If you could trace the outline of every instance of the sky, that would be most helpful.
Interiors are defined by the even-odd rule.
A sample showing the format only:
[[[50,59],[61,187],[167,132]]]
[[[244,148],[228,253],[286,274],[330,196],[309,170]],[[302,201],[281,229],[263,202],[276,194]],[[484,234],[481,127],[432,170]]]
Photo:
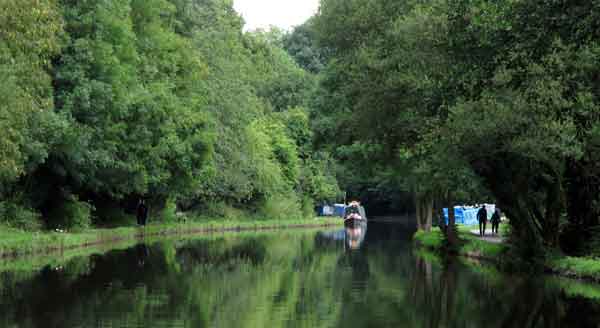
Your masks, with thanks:
[[[267,29],[271,26],[275,26],[287,30],[295,26],[300,25],[317,12],[319,5],[319,0],[234,0],[234,7],[239,14],[240,12],[246,23],[245,30],[253,30],[259,28]]]

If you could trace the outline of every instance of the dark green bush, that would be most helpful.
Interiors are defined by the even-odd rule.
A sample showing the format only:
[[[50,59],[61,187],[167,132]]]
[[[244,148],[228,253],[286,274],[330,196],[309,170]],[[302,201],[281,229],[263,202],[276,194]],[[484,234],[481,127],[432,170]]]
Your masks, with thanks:
[[[107,228],[113,227],[132,226],[136,224],[136,220],[135,213],[131,214],[126,213],[126,211],[117,204],[104,204],[100,205],[96,204],[96,209],[94,213],[93,219],[93,223],[95,226]]]
[[[17,228],[30,231],[39,230],[42,226],[39,213],[33,209],[20,205],[17,203],[9,200],[7,201],[0,202],[0,223],[13,228]]]
[[[592,257],[600,258],[600,226],[598,226],[590,229],[590,233],[591,235],[590,240],[590,244],[589,255],[594,256]]]
[[[79,230],[89,228],[92,222],[92,214],[93,208],[89,203],[81,201],[74,195],[69,195],[57,206],[51,210],[48,216],[48,227],[52,229],[60,229]]]

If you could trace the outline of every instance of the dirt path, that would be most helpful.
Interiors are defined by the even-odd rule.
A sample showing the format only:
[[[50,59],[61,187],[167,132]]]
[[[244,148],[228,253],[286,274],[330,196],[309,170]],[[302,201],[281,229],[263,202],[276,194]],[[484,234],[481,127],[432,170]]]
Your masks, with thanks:
[[[504,240],[501,236],[493,234],[492,235],[491,229],[486,229],[486,230],[483,237],[479,237],[479,233],[479,229],[470,230],[470,234],[477,236],[482,240],[493,243],[502,243]]]

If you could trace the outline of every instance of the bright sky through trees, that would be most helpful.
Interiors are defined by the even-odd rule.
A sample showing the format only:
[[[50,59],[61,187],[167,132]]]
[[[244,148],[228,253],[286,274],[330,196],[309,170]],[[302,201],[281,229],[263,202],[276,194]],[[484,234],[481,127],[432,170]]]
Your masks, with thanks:
[[[317,12],[319,4],[319,0],[234,0],[234,7],[243,17],[246,23],[244,30],[253,30],[259,28],[267,28],[272,25],[284,29],[288,29],[294,26],[301,24]]]

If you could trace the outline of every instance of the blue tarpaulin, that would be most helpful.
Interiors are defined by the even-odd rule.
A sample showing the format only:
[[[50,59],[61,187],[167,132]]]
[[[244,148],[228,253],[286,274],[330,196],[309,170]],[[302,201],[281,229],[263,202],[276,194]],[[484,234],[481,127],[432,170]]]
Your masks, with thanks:
[[[334,207],[334,216],[344,217],[345,213],[346,204],[335,204]]]
[[[334,204],[334,206],[325,205],[323,206],[318,206],[316,209],[318,216],[333,216],[344,217],[345,215],[346,204]],[[361,216],[362,216],[366,219],[364,208],[361,206],[359,212],[360,210]]]
[[[322,206],[318,206],[317,209],[317,215],[320,216],[333,216],[334,214],[334,206],[324,205]]]
[[[454,206],[455,216],[455,223],[458,224],[470,225],[474,225],[478,224],[477,215],[478,210],[481,208],[458,206]],[[488,220],[490,220],[493,213],[495,209],[495,205],[487,205],[486,203],[486,207]],[[443,211],[446,224],[448,224],[448,209],[444,207]]]

